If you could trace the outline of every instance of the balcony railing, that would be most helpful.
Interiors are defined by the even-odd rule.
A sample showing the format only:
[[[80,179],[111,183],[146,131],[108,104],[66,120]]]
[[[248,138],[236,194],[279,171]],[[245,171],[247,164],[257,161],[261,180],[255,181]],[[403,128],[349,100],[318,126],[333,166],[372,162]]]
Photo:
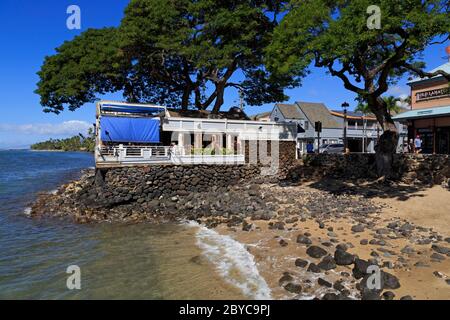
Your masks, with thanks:
[[[165,164],[245,164],[245,156],[237,151],[237,154],[233,151],[225,152],[222,154],[214,154],[214,152],[198,152],[198,150],[178,146],[174,147],[160,146],[105,146],[97,148],[96,157],[96,163],[97,167],[125,166],[130,165]]]

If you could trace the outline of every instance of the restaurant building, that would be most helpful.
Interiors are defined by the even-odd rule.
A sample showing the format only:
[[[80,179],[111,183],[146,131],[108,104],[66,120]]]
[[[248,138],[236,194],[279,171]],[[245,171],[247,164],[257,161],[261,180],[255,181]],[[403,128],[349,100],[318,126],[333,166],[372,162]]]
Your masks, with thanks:
[[[450,154],[450,85],[444,76],[439,75],[431,78],[418,78],[411,81],[407,84],[411,87],[411,110],[393,117],[395,121],[401,121],[408,125],[408,138],[413,139],[419,134],[422,141],[422,153],[431,154]],[[440,70],[450,74],[450,61],[430,71],[433,72]]]
[[[264,121],[252,121],[240,108],[232,108],[228,111],[212,114],[208,111],[184,110],[169,109],[164,106],[111,101],[99,101],[97,105],[95,130],[96,138],[95,159],[97,168],[104,168],[143,165],[179,164],[243,164],[254,163],[258,160],[276,156],[276,147],[280,149],[284,146],[295,156],[295,149],[296,129],[295,125]]]

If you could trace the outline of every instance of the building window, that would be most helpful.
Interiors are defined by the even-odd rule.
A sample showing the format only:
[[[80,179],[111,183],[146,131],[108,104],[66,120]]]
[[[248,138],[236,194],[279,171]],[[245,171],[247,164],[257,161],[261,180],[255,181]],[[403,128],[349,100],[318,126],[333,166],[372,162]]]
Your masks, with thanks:
[[[304,124],[305,130],[309,130],[309,122],[307,121],[306,120]]]

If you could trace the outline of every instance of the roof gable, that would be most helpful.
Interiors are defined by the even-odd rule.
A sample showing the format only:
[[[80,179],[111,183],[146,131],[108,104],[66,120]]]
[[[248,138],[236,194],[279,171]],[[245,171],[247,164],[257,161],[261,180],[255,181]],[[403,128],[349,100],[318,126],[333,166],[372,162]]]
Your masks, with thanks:
[[[301,110],[306,116],[310,122],[314,123],[319,121],[322,122],[322,128],[339,128],[340,126],[336,120],[334,119],[329,110],[323,103],[299,102],[295,102]]]
[[[299,120],[304,119],[303,115],[301,113],[296,104],[276,104],[276,106],[283,116],[287,119],[295,119]]]

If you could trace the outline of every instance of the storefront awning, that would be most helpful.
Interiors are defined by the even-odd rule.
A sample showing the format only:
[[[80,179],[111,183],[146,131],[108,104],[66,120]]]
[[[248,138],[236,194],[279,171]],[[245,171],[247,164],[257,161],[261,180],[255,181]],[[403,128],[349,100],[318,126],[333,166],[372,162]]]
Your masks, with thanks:
[[[100,124],[101,128],[101,138],[103,142],[130,143],[160,143],[160,118],[132,118],[124,117],[102,116]]]
[[[450,106],[446,106],[442,107],[439,107],[423,109],[411,110],[397,115],[393,117],[393,120],[403,120],[433,118],[439,117],[450,116]]]

